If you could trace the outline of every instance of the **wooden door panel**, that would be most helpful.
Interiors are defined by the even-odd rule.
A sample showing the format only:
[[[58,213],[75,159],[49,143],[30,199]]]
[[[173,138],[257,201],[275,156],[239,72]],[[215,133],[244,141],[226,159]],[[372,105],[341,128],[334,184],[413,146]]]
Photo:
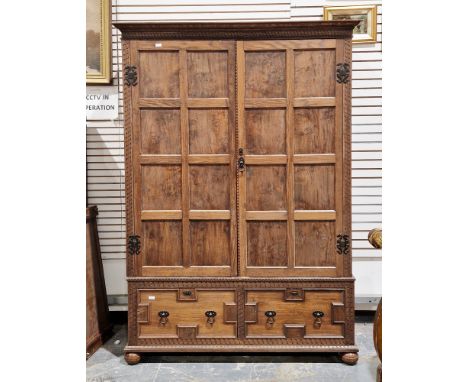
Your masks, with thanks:
[[[335,225],[334,221],[295,221],[295,266],[302,267],[313,267],[324,266],[333,267],[335,264],[335,242],[336,238]]]
[[[228,110],[222,109],[189,109],[189,150],[190,154],[230,154],[229,139],[229,117]]]
[[[132,41],[132,60],[138,69],[138,82],[132,90],[133,112],[133,136],[134,210],[135,234],[141,237],[141,254],[136,261],[136,275],[149,276],[207,276],[212,275],[227,276],[236,274],[236,160],[235,153],[235,44],[230,41]]]
[[[139,339],[164,338],[237,338],[236,295],[235,290],[181,289],[140,289],[138,293],[137,323]],[[213,322],[209,324],[206,311],[212,311],[216,313]],[[166,320],[162,322],[159,312],[168,312]]]
[[[218,220],[200,221],[192,220],[190,224],[191,262],[193,264],[197,266],[230,266],[230,226],[229,221]]]
[[[296,165],[294,169],[294,189],[295,193],[294,198],[294,206],[295,210],[335,210],[335,169],[333,165]]]
[[[246,139],[245,154],[249,155],[268,154],[286,154],[286,115],[284,109],[249,109],[245,111],[245,129]]]
[[[141,135],[146,138],[141,141],[141,154],[180,154],[180,114],[178,109],[171,109],[149,110],[141,110],[140,117]]]
[[[315,50],[294,50],[294,97],[333,97],[335,93],[336,82],[335,77],[336,64],[335,49],[320,49]]]
[[[188,85],[188,96],[191,98],[228,98],[229,94],[228,61],[228,51],[202,51],[198,52],[190,51],[187,53]]]
[[[191,165],[189,177],[190,197],[190,210],[230,210],[230,169],[229,165]]]
[[[286,267],[288,262],[287,255],[287,226],[286,222],[267,221],[249,221],[247,224],[247,265],[261,267],[265,266]]]
[[[296,108],[294,111],[294,150],[295,154],[324,153],[333,153],[335,150],[335,111],[333,107],[319,107],[315,108]]]
[[[142,246],[146,250],[142,253],[144,257],[143,261],[145,265],[152,266],[182,266],[182,225],[180,221],[164,221],[143,221],[142,228],[143,235]]]
[[[141,204],[143,210],[181,210],[182,196],[181,167],[176,165],[147,165],[142,167],[141,174]]]
[[[270,98],[285,97],[286,89],[286,78],[285,65],[286,57],[285,52],[279,51],[267,51],[263,52],[254,51],[245,53],[245,98]]]
[[[238,42],[237,48],[238,82],[238,131],[239,143],[245,162],[245,169],[239,172],[239,242],[241,276],[342,276],[343,258],[335,251],[336,235],[342,232],[342,160],[343,152],[342,129],[342,85],[336,82],[336,65],[343,57],[343,45],[335,40],[298,41],[252,41]],[[291,332],[301,330],[292,327]]]
[[[142,98],[178,98],[180,94],[179,91],[179,55],[177,51],[165,51],[161,52],[155,51],[144,51],[139,53],[139,87],[140,91],[139,96]]]
[[[246,290],[245,321],[246,338],[316,338],[325,337],[344,338],[344,292],[339,290],[305,290],[301,289],[289,290]],[[275,313],[273,319],[269,321],[265,313],[269,311]],[[323,314],[318,320],[312,313],[319,312]]]
[[[246,205],[248,211],[269,211],[286,210],[286,166],[259,166],[253,165],[247,167],[246,175],[247,186]]]

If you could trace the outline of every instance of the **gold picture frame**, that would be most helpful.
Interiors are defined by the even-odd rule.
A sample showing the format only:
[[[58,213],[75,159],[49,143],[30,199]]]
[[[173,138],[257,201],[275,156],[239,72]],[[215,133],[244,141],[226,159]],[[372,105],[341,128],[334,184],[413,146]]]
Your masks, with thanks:
[[[324,21],[339,20],[362,20],[354,29],[352,43],[373,43],[377,42],[377,8],[376,4],[371,6],[353,6],[331,7],[324,7]]]
[[[110,33],[111,28],[110,23],[110,0],[87,0],[86,37],[86,84],[109,84],[111,81],[111,56]]]

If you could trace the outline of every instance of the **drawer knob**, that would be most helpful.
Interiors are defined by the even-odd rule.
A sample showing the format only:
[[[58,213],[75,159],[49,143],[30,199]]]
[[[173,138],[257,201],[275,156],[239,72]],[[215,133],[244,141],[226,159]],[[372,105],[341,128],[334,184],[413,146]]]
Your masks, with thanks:
[[[216,314],[218,314],[214,311],[207,311],[206,310],[205,315],[207,318],[207,323],[211,325],[214,324]]]
[[[321,327],[322,321],[323,320],[321,320],[324,315],[325,314],[321,311],[314,311],[312,315],[313,315],[314,319],[314,323],[313,324],[314,328],[318,329]]]
[[[181,293],[185,296],[191,296],[192,294],[193,293],[189,290],[185,290]]]
[[[267,318],[267,325],[272,326],[274,324],[275,320],[276,312],[274,311],[267,311],[266,310],[265,315]]]
[[[160,325],[166,325],[167,321],[168,323],[169,312],[165,311],[160,311],[158,314],[160,318],[160,322],[159,320]]]

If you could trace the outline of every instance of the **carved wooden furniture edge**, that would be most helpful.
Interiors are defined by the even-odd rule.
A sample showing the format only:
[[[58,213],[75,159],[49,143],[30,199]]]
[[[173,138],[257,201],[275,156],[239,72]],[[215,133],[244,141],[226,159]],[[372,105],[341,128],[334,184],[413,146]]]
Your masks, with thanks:
[[[241,285],[243,283],[281,283],[282,285],[286,282],[315,282],[344,283],[355,282],[355,277],[338,277],[334,278],[322,277],[312,277],[308,278],[304,277],[292,277],[276,278],[268,277],[264,278],[252,277],[247,278],[239,277],[205,277],[201,276],[199,277],[127,277],[128,282],[172,282],[186,282],[201,283],[224,282],[233,282],[237,285]]]
[[[117,22],[112,24],[122,32],[122,39],[134,39],[138,40],[151,39],[245,39],[299,39],[322,38],[338,39],[343,38],[351,38],[353,29],[358,23],[357,21],[347,20],[345,21],[309,21],[293,22],[289,21],[285,22],[235,22],[227,23],[223,22],[177,23],[153,23],[141,22],[137,23]]]
[[[322,352],[345,353],[357,353],[359,350],[357,346],[341,345],[328,345],[324,346],[318,345],[238,345],[221,344],[217,345],[195,345],[147,345],[131,346],[129,345],[124,348],[124,352],[128,353],[133,352],[139,353],[146,352],[171,352],[184,351],[203,352],[213,350],[225,352],[237,352],[252,351],[277,352],[281,351],[298,352]]]

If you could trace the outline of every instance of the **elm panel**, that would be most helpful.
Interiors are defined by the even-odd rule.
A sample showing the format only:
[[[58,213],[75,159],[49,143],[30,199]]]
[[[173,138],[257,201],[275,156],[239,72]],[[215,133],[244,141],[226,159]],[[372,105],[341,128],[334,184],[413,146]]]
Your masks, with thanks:
[[[227,165],[191,165],[189,170],[190,176],[189,186],[190,190],[190,208],[196,210],[230,210],[230,167]]]
[[[335,95],[336,80],[335,79],[336,74],[335,49],[327,49],[325,50],[296,50],[294,53],[294,75],[295,97],[331,97]]]
[[[295,221],[295,266],[335,266],[335,250],[335,222],[323,221],[316,221],[312,222],[306,221]]]
[[[230,266],[230,221],[190,221],[190,228],[191,266]]]
[[[262,266],[287,266],[288,262],[287,249],[287,226],[286,222],[247,221],[247,266],[251,266],[255,267]]]
[[[189,112],[189,150],[190,154],[229,154],[229,135],[228,114],[228,110],[224,109],[191,109]]]
[[[143,265],[148,266],[182,266],[182,225],[180,221],[151,221],[142,223],[142,239]]]
[[[335,170],[333,165],[296,165],[294,169],[294,202],[296,210],[333,210],[335,207]]]
[[[249,109],[245,111],[246,154],[286,154],[286,113],[285,109]]]
[[[141,110],[140,114],[141,142],[141,154],[180,154],[181,150],[180,145],[181,134],[180,129],[180,111],[177,109],[159,109],[155,110]]]
[[[245,98],[278,98],[285,97],[286,91],[286,55],[284,51],[264,51],[260,52],[245,52]]]
[[[286,210],[286,166],[273,165],[273,166],[268,165],[256,166],[246,166],[246,209],[249,211],[261,211],[282,210]]]
[[[192,98],[213,98],[228,97],[228,51],[189,51],[187,54],[187,62],[188,96]]]
[[[141,188],[142,210],[181,210],[181,166],[163,165],[154,166],[146,165],[141,167]]]
[[[141,98],[179,98],[179,56],[178,52],[160,51],[140,51],[139,58],[138,79]]]
[[[335,108],[331,107],[322,107],[320,108],[297,108],[294,112],[294,150],[296,154],[331,153],[335,153]]]

